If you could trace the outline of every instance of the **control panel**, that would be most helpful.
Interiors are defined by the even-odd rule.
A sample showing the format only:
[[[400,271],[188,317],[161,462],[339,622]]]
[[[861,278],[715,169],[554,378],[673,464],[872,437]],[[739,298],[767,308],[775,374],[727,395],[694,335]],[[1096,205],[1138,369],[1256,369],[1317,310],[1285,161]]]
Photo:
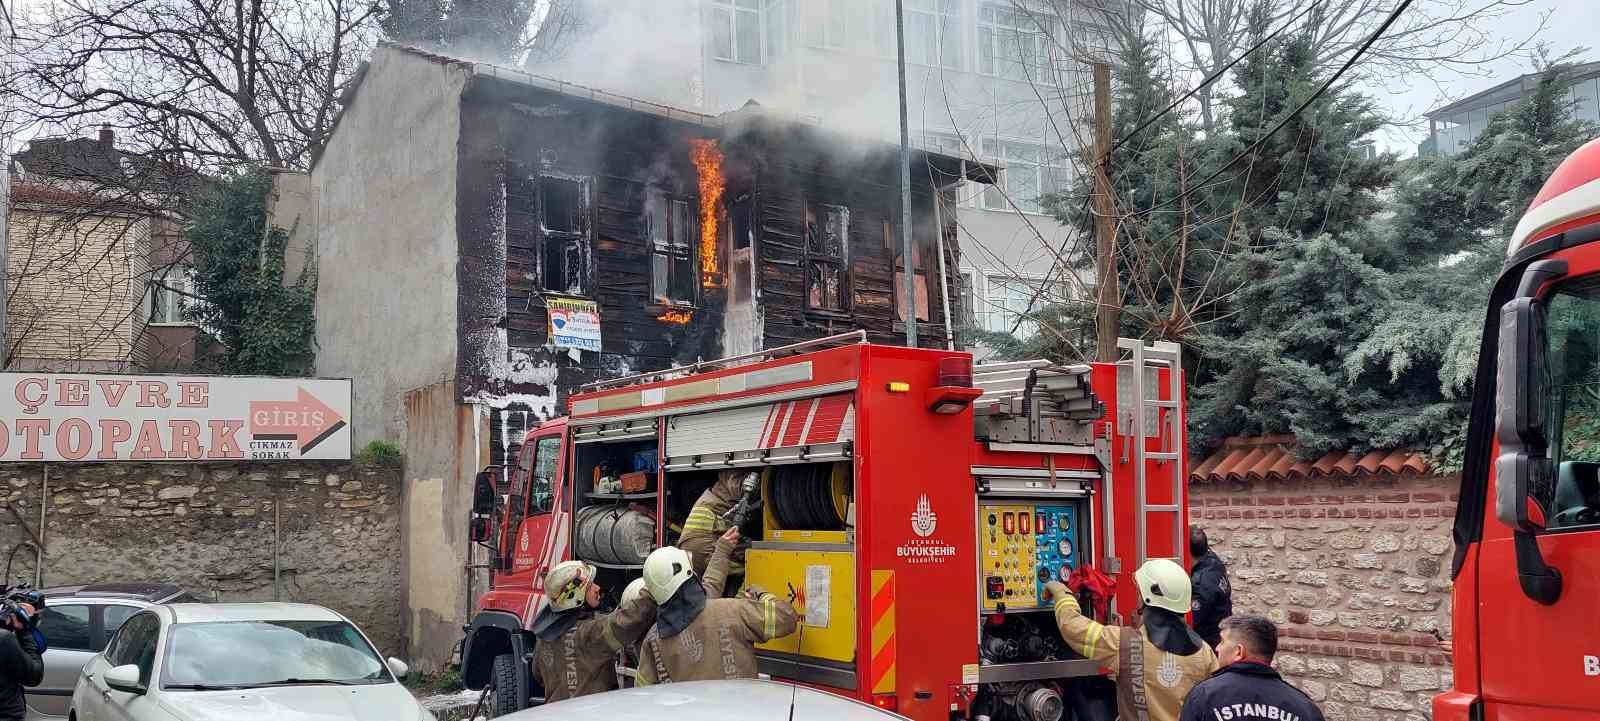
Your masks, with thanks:
[[[1080,540],[1076,506],[1058,503],[1007,502],[980,503],[978,521],[982,561],[981,598],[983,610],[1028,609],[1043,606],[1043,585],[1052,580],[1065,581],[1078,564]]]

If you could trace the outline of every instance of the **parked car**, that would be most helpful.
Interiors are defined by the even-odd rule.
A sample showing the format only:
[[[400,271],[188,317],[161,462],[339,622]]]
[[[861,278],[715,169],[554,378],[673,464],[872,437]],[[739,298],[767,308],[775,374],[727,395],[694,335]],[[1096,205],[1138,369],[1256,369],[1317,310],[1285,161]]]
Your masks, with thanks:
[[[685,682],[638,687],[590,695],[535,707],[500,717],[506,721],[567,721],[573,719],[604,719],[608,721],[658,721],[671,718],[691,718],[695,721],[768,721],[791,718],[788,711],[793,702],[792,721],[905,721],[905,717],[856,700],[802,686],[765,680],[730,680]]]
[[[85,666],[73,693],[70,713],[78,721],[298,721],[336,719],[356,721],[433,721],[433,717],[397,679],[407,673],[406,664],[396,658],[383,659],[365,635],[344,616],[318,605],[288,603],[242,603],[208,604],[181,603],[150,607],[132,616],[102,652]]]
[[[50,649],[43,655],[44,673],[41,686],[25,690],[29,721],[60,721],[66,718],[74,686],[85,664],[105,647],[107,640],[135,613],[155,605],[172,602],[200,602],[199,598],[174,585],[159,583],[105,583],[98,584],[52,587],[41,590],[46,599],[46,607],[41,615],[40,626],[46,637]]]

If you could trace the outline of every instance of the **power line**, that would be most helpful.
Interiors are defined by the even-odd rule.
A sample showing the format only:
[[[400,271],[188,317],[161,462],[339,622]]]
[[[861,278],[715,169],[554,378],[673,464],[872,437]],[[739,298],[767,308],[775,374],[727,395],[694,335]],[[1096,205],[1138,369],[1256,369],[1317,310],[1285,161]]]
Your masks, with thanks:
[[[1183,199],[1221,175],[1247,156],[1252,156],[1268,140],[1328,91],[1393,24],[1410,5],[1413,0],[1402,0],[1381,25],[1330,78],[1292,112],[1277,123],[1265,134],[1194,187],[1187,189],[1173,198],[1134,214],[1145,215]]]

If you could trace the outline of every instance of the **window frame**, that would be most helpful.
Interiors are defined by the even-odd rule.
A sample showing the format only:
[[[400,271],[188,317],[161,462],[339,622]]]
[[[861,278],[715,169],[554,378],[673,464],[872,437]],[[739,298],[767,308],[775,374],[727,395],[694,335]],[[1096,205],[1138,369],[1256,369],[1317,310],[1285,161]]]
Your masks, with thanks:
[[[995,0],[978,0],[975,24],[974,69],[977,74],[1011,82],[1038,83],[1054,87],[1061,84],[1052,55],[1053,43],[1058,29],[1053,19],[1045,19],[1044,23],[1050,27],[1040,28],[1040,21],[1033,16],[1019,9],[1016,5]],[[1000,33],[1012,33],[1020,42],[1025,33],[1033,43],[1036,56],[1032,66],[1022,59],[1001,58],[998,51]],[[1009,14],[1033,25],[1033,29],[1029,30],[1018,25],[1008,25],[986,18],[986,11]],[[1023,77],[1011,77],[1000,72],[1002,63],[1014,64],[1023,71]],[[985,56],[983,48],[987,36],[991,53]]]
[[[1600,385],[1600,380],[1571,382],[1567,380],[1565,363],[1558,363],[1566,357],[1556,352],[1551,312],[1557,310],[1554,301],[1559,297],[1575,298],[1589,305],[1593,319],[1600,320],[1600,276],[1584,275],[1558,282],[1542,296],[1540,308],[1544,367],[1541,392],[1547,395],[1545,424],[1547,441],[1543,454],[1550,461],[1551,477],[1548,498],[1536,498],[1546,519],[1546,526],[1539,534],[1579,533],[1600,531],[1600,520],[1566,525],[1554,525],[1560,513],[1566,510],[1555,508],[1561,489],[1561,467],[1566,461],[1595,467],[1600,474],[1600,441],[1590,450],[1593,454],[1588,458],[1568,459],[1567,455],[1568,407],[1566,389],[1579,385]],[[1600,379],[1600,341],[1592,352],[1590,373],[1595,373]],[[1593,292],[1587,295],[1562,291],[1579,286]],[[1594,404],[1600,424],[1600,400]],[[1590,331],[1600,335],[1600,321]]]
[[[127,662],[119,661],[114,654],[111,646],[121,643],[127,643],[125,631],[142,619],[148,619],[155,625],[151,636],[152,652],[150,668],[140,668],[140,683],[148,688],[157,657],[160,655],[160,644],[162,625],[159,615],[150,609],[145,609],[130,617],[110,640],[104,653],[107,662],[112,668],[131,663],[137,665],[137,661]],[[122,646],[118,646],[115,650],[118,655],[127,649]]]
[[[964,69],[966,29],[963,23],[964,5],[960,0],[907,0],[903,6],[905,30],[906,63],[928,67],[959,71]],[[913,43],[913,16],[925,16],[930,19],[934,34],[933,46],[938,54],[938,58],[919,58],[913,56],[913,48],[919,43]],[[954,38],[954,59],[945,58],[946,38]],[[947,11],[942,7],[947,4],[951,9]]]
[[[983,157],[1001,169],[992,186],[998,195],[991,199],[991,187],[985,187],[978,202],[983,210],[1010,212],[1046,216],[1050,215],[1039,201],[1044,196],[1070,186],[1070,164],[1056,154],[1054,145],[1029,140],[1000,137],[1002,138],[983,138],[980,147]],[[1031,199],[1020,199],[1012,186],[1015,170],[1029,168],[1039,195]],[[1014,160],[1009,150],[1024,147],[1036,152],[1035,160]]]
[[[1013,310],[1006,303],[1008,286],[1021,284],[1031,291],[1037,291],[1041,286],[1056,285],[1064,299],[1070,296],[1064,283],[1047,278],[1034,276],[1022,277],[990,273],[983,273],[984,286],[983,301],[987,307],[988,324],[985,329],[994,332],[1011,334],[1021,339],[1030,338],[1038,332],[1036,321],[1029,320],[1020,310]],[[1015,333],[1011,329],[1013,323],[1020,320]],[[1047,289],[1040,297],[1045,298],[1050,297]],[[1040,306],[1035,303],[1035,310]]]
[[[763,65],[765,60],[765,46],[767,39],[766,16],[773,5],[762,0],[711,0],[707,9],[708,25],[712,27],[710,53],[714,60],[743,65]],[[755,15],[755,44],[752,59],[744,59],[741,55],[739,21],[741,13]],[[728,54],[724,56],[718,44],[715,31],[719,23],[725,23],[729,39]],[[744,6],[746,2],[753,3],[755,7]]]
[[[593,222],[593,183],[591,177],[546,171],[538,174],[534,180],[537,248],[536,263],[539,287],[541,293],[583,298],[594,298],[593,278],[594,266],[592,234]],[[546,185],[552,183],[569,183],[577,186],[578,208],[574,216],[578,223],[577,230],[553,230],[547,224]],[[547,266],[551,242],[575,245],[579,265],[576,285],[569,279],[565,289],[550,288],[550,273]]]
[[[166,272],[147,281],[143,315],[146,325],[160,327],[194,327],[199,325],[196,321],[189,319],[186,314],[196,304],[196,273],[193,267],[184,265],[170,267]],[[173,319],[170,313],[164,313],[161,319],[154,317],[162,307],[177,310],[177,318]]]
[[[693,196],[669,193],[660,188],[648,188],[644,214],[645,238],[650,257],[650,283],[651,303],[658,306],[690,309],[697,308],[701,297],[699,278],[702,263],[699,233],[698,202]],[[673,297],[675,260],[686,264],[688,298]],[[683,228],[678,227],[675,210],[682,207]],[[665,266],[665,277],[659,279],[656,272],[658,262]],[[655,234],[659,227],[666,228],[660,238]],[[659,211],[664,217],[658,222],[655,215]],[[664,281],[664,288],[657,284]]]
[[[68,646],[48,635],[51,647],[62,650],[92,653],[96,653],[100,649],[95,649],[97,635],[95,631],[97,610],[95,604],[85,602],[59,601],[61,602],[47,604],[41,613],[40,626],[42,631],[45,621],[44,614],[52,614],[63,615],[60,610],[65,607],[82,608],[84,612],[84,647]]]
[[[535,516],[553,513],[555,509],[555,493],[560,467],[562,444],[562,436],[558,434],[549,434],[533,438],[533,461],[530,465],[526,478],[525,499],[526,511],[522,520]],[[550,473],[548,477],[539,476],[539,472],[547,469],[542,466],[547,455],[550,459],[548,469]],[[541,477],[543,481],[542,495],[536,493]],[[544,504],[536,506],[535,498],[541,498],[545,500]]]
[[[850,259],[850,208],[844,205],[817,201],[808,198],[803,202],[802,237],[802,290],[806,313],[848,315],[853,305]],[[814,264],[822,264],[833,267],[838,273],[838,307],[817,306],[812,301],[812,278],[811,271]],[[842,236],[839,240],[838,254],[813,251],[813,227],[819,230],[824,227],[824,211],[841,211],[844,225]]]

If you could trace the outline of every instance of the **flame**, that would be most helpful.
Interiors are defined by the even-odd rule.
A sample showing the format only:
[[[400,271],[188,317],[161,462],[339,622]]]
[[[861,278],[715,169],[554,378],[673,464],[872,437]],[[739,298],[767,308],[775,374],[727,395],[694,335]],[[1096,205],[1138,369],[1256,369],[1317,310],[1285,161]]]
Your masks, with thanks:
[[[658,321],[676,325],[686,325],[691,321],[693,316],[692,312],[684,310],[669,310],[658,316]]]
[[[717,287],[720,274],[718,248],[718,209],[725,187],[722,172],[723,155],[716,141],[711,139],[690,139],[691,159],[697,171],[700,206],[701,235],[700,252],[703,288]]]

